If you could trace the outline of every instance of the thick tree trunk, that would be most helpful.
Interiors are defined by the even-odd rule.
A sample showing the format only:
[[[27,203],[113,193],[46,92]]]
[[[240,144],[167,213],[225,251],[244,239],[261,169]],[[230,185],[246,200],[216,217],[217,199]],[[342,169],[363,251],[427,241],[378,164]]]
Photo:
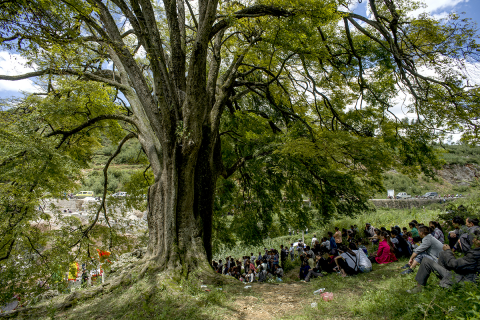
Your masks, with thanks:
[[[201,226],[195,217],[194,210],[195,185],[194,180],[196,156],[192,155],[188,158],[180,156],[181,151],[177,150],[173,152],[173,157],[163,158],[163,169],[159,180],[150,188],[148,217],[149,239],[147,255],[158,269],[179,272],[185,276],[196,269],[208,269],[208,261],[202,236]]]
[[[195,173],[195,178],[194,211],[201,234],[207,258],[210,264],[212,257],[212,223],[214,203],[216,188],[216,183],[218,176],[218,165],[215,160],[218,158],[215,156],[220,154],[220,145],[217,138],[218,134],[212,132],[208,126],[204,126],[202,144],[199,153]]]

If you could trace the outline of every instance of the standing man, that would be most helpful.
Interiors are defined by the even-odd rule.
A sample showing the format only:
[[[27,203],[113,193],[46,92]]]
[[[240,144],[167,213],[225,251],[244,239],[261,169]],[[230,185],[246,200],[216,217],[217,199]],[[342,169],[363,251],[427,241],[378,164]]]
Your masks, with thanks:
[[[338,227],[335,227],[335,235],[334,233],[335,242],[337,245],[337,246],[342,243],[342,234]]]
[[[286,248],[285,249],[283,245],[280,246],[281,250],[280,255],[281,265],[283,269],[285,266],[285,261],[288,255],[288,252]]]

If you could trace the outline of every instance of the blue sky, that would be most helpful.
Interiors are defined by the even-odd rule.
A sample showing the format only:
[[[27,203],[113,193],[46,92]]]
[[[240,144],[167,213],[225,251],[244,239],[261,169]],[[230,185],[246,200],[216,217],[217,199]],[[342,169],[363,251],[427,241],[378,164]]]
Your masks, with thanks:
[[[461,13],[464,12],[462,16],[470,18],[480,24],[480,0],[423,0],[427,6],[423,11],[429,12],[431,14],[438,17],[441,17],[453,12]],[[366,9],[368,0],[363,0],[361,4],[356,7],[355,12],[364,15],[366,14]]]
[[[476,22],[480,25],[480,0],[424,0],[427,6],[424,10],[435,16],[440,17],[444,16],[451,12],[465,13],[461,16],[469,18]],[[24,66],[25,61],[19,55],[12,55],[7,52],[0,52],[0,74],[4,74],[13,75],[28,72],[33,70]],[[10,81],[0,81],[0,98],[6,98],[14,96],[21,96],[21,91],[32,92],[36,91],[34,85],[31,80],[24,80],[12,82]],[[358,4],[354,11],[357,13],[364,15],[366,12],[366,5],[369,0],[363,0],[361,4]]]

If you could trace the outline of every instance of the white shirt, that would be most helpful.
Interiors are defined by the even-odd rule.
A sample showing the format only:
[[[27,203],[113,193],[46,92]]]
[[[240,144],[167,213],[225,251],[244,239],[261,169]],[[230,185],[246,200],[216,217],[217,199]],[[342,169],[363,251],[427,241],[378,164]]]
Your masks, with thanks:
[[[319,240],[318,239],[314,237],[313,237],[311,242],[313,246],[315,243],[315,241]]]
[[[321,245],[325,247],[329,250],[331,249],[330,245],[330,241],[328,240],[324,242],[321,244]]]

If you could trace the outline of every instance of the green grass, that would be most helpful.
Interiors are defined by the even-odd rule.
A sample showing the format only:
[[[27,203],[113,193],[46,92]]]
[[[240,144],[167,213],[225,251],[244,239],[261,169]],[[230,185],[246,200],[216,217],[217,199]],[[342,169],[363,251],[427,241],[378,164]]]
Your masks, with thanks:
[[[327,291],[334,293],[334,299],[328,302],[318,299],[318,308],[313,308],[308,304],[297,314],[282,318],[295,320],[306,319],[463,319],[469,316],[468,312],[480,306],[480,299],[475,296],[473,300],[468,301],[465,292],[471,292],[475,295],[480,294],[478,287],[472,284],[460,285],[448,290],[439,287],[437,278],[433,276],[429,279],[428,285],[422,293],[414,295],[408,294],[406,290],[415,287],[414,275],[401,276],[398,269],[405,261],[383,265],[374,265],[374,272],[345,278],[340,278],[334,275],[314,280],[305,286],[305,295],[311,300],[313,291],[321,287],[325,287]],[[470,314],[471,319],[478,319],[475,314]]]

